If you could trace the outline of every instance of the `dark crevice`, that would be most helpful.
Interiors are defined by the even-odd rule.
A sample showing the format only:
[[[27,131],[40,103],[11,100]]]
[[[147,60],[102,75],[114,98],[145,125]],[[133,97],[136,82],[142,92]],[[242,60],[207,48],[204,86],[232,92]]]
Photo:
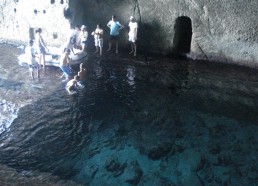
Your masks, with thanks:
[[[134,11],[135,13],[136,9],[137,9],[139,16],[139,22],[141,22],[141,15],[140,8],[138,0],[135,0],[135,4]]]
[[[175,23],[174,30],[175,32],[173,42],[173,51],[176,53],[189,53],[191,49],[192,31],[192,23],[190,18],[185,16],[182,16],[177,18]]]

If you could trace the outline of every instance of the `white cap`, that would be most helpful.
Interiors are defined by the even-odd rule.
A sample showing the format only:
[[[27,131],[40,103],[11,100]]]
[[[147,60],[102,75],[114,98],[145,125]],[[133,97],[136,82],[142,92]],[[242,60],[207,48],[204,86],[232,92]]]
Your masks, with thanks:
[[[132,16],[130,16],[130,20],[134,19],[134,17]]]
[[[86,27],[87,26],[83,25],[82,24],[81,29],[86,29]]]

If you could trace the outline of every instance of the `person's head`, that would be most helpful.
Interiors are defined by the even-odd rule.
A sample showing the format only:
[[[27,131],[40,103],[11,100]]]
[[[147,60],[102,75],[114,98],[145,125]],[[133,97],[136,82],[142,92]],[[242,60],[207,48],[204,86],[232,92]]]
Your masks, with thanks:
[[[133,22],[135,21],[135,18],[132,16],[130,16],[130,21]]]
[[[38,30],[37,28],[35,32],[39,34],[42,33],[42,29],[40,28],[38,28]]]
[[[99,22],[97,25],[97,28],[101,28],[101,24]]]
[[[74,78],[77,82],[79,80],[79,76],[77,75],[75,75]]]
[[[65,54],[68,54],[69,55],[71,51],[69,48],[66,48],[65,50]]]
[[[80,26],[78,25],[76,25],[75,28],[75,30],[79,31],[80,30]]]
[[[29,40],[29,46],[33,46],[34,42],[33,40]]]
[[[86,31],[87,29],[88,28],[84,25],[82,25],[81,28],[82,31]]]
[[[116,20],[117,16],[116,18],[116,15],[112,15],[112,20]]]

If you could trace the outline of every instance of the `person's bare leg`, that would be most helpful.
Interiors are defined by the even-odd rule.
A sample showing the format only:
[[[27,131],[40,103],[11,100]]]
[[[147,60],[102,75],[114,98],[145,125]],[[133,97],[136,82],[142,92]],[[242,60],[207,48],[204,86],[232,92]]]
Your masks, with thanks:
[[[30,73],[33,80],[34,80],[34,76],[33,69]]]
[[[110,40],[109,43],[109,47],[107,51],[110,51],[111,49],[111,45],[112,47],[111,42]]]
[[[118,41],[116,41],[116,55],[118,52]]]
[[[39,65],[41,69],[42,61],[42,54],[40,54],[39,57]]]
[[[42,59],[43,65],[43,69],[45,72],[45,54],[42,54]]]
[[[102,55],[102,47],[100,47],[100,55]]]
[[[40,72],[38,68],[37,70],[37,76],[39,80],[40,78]]]
[[[96,50],[95,53],[98,53],[99,51],[98,46],[96,46]]]
[[[134,53],[134,47],[132,41],[131,44],[131,51],[128,53],[130,54]]]
[[[134,49],[134,56],[136,56],[137,52],[137,46],[135,42],[133,43]]]

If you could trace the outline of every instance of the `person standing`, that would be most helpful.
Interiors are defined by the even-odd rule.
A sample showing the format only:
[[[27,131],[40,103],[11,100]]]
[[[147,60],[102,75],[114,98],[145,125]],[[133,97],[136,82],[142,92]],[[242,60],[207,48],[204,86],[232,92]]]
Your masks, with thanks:
[[[70,54],[70,49],[65,49],[65,52],[61,55],[60,60],[60,67],[63,72],[62,78],[64,74],[66,78],[65,77],[65,81],[69,80],[70,74],[71,74],[69,66],[70,60],[69,56]]]
[[[39,28],[34,32],[36,32],[35,41],[35,45],[37,52],[39,56],[39,65],[42,65],[43,67],[44,72],[45,70],[45,54],[46,54],[48,50],[45,44],[41,34],[42,34],[42,30],[43,29]]]
[[[81,28],[81,33],[80,38],[82,50],[82,52],[86,52],[87,45],[88,35],[87,27],[84,25],[82,25]]]
[[[85,84],[86,74],[86,69],[83,63],[80,63],[80,69],[77,74],[77,75],[79,78],[78,84],[82,86]]]
[[[77,39],[77,34],[76,36],[77,32],[77,30],[76,29],[72,29],[71,27],[70,34],[69,32],[66,42],[62,46],[61,48],[63,53],[65,50],[65,49],[69,49],[71,50],[74,55],[75,53],[73,49],[77,47],[77,43],[76,45]]]
[[[122,28],[123,30],[124,25],[123,27],[116,19],[116,17],[114,14],[112,17],[112,20],[109,21],[107,25],[110,29],[109,47],[107,51],[110,51],[112,46],[112,42],[114,41],[116,45],[116,53],[118,53],[118,48],[119,32]]]
[[[74,33],[76,36],[76,43],[75,47],[76,49],[80,49],[81,47],[80,38],[81,28],[80,30],[80,25],[76,25],[75,28]]]
[[[32,40],[30,40],[28,46],[26,46],[25,51],[26,59],[29,66],[29,70],[32,78],[34,81],[34,71],[38,72],[37,73],[38,80],[40,78],[39,65],[35,58],[36,58],[35,52],[35,48],[34,50],[33,45],[34,41]]]
[[[138,28],[138,24],[133,16],[130,16],[130,21],[128,27],[129,25],[129,31],[128,35],[129,37],[129,41],[131,44],[131,50],[129,54],[134,54],[135,57],[137,53],[137,47],[136,43],[137,37]]]
[[[100,24],[97,24],[97,28],[96,29],[92,34],[94,37],[95,45],[96,49],[95,53],[98,53],[99,52],[101,57],[102,53],[103,45],[103,38],[104,30],[101,28]]]

